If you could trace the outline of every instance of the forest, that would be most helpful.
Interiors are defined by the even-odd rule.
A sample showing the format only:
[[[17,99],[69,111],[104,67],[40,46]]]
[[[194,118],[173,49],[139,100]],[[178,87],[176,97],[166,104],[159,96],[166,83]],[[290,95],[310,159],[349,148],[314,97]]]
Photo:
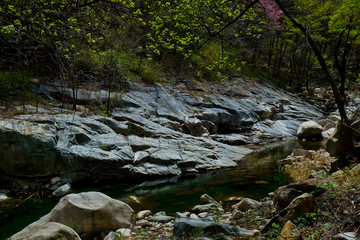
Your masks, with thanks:
[[[359,83],[360,67],[359,54],[360,37],[360,3],[355,0],[338,1],[334,0],[325,1],[295,0],[281,1],[269,0],[239,1],[217,0],[182,1],[89,0],[79,0],[75,1],[63,0],[50,1],[44,0],[25,1],[19,0],[3,0],[0,5],[0,68],[1,74],[0,83],[1,101],[7,106],[12,97],[17,97],[25,101],[33,101],[26,87],[30,78],[52,79],[57,78],[66,85],[75,88],[80,85],[116,90],[124,87],[125,81],[138,81],[150,84],[157,82],[171,82],[186,79],[205,81],[221,81],[238,76],[267,77],[283,88],[297,93],[305,88],[311,93],[313,87],[319,85],[331,87],[334,92],[342,117],[345,117],[341,109],[346,99],[344,90]]]

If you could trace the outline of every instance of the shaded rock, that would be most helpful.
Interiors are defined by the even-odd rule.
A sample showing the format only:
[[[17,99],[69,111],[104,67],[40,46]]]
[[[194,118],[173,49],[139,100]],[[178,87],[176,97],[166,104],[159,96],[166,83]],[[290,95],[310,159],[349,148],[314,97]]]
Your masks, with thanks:
[[[305,192],[309,193],[316,190],[321,188],[321,184],[327,181],[327,179],[311,178],[313,179],[308,179],[295,182],[288,184],[287,187],[296,189],[305,193]]]
[[[299,196],[303,194],[303,192],[290,187],[285,187],[287,188],[280,188],[275,191],[273,200],[276,207],[278,211],[280,211],[288,206],[292,200]]]
[[[259,233],[257,230],[249,230],[228,225],[224,224],[188,218],[180,218],[175,221],[173,233],[173,240],[180,240],[188,238],[191,234],[197,231],[202,230],[204,234],[208,234],[212,235],[222,233],[226,235],[235,235],[243,239],[249,239]]]
[[[232,214],[231,218],[234,220],[238,220],[244,217],[245,216],[244,212],[234,209],[232,212]]]
[[[290,221],[287,221],[282,229],[280,234],[278,238],[278,240],[296,240],[300,239],[300,233],[296,226]]]
[[[74,194],[70,194],[60,199],[59,203],[53,208],[49,214],[43,217],[43,221],[50,222],[56,222],[64,224],[74,224],[74,230],[79,233],[89,233],[91,234],[99,232],[106,229],[117,229],[123,227],[128,227],[135,222],[135,218],[134,211],[127,204],[115,199],[113,199],[104,194],[97,192],[83,192],[85,193]]]
[[[67,226],[60,223],[54,222],[36,222],[32,224],[31,224],[19,232],[10,237],[11,240],[17,240],[32,239],[45,240],[64,239],[79,240],[81,239],[77,233],[71,228]]]
[[[51,185],[55,185],[56,184],[60,181],[61,181],[61,178],[59,177],[55,177],[50,180]]]
[[[305,121],[307,122],[303,122],[299,127],[297,131],[297,137],[300,139],[305,139],[309,140],[314,139],[321,139],[322,137],[321,132],[322,134],[322,126],[317,123],[313,121]]]
[[[347,232],[345,233],[340,233],[334,236],[334,239],[339,240],[354,240],[358,239],[357,234],[354,232]]]
[[[343,124],[339,121],[337,124],[333,133],[326,143],[326,150],[332,155],[341,155],[345,153],[349,152],[354,149],[354,145],[353,138],[359,142],[360,140],[360,112],[359,108],[349,117],[350,127]]]
[[[283,224],[284,223],[289,220],[291,221],[300,217],[306,213],[314,211],[316,206],[315,199],[313,195],[308,193],[305,193],[301,195],[292,200],[290,204],[285,209],[281,210],[286,213],[282,220]],[[281,211],[280,214],[282,215]]]
[[[250,209],[257,209],[261,207],[261,202],[257,201],[253,199],[247,198],[243,198],[239,203],[232,205],[232,208],[241,211],[246,211]]]
[[[200,198],[201,203],[208,204],[214,204],[216,207],[221,208],[222,208],[222,205],[218,202],[208,195],[207,194],[203,194]]]
[[[57,189],[51,194],[58,197],[62,197],[63,196],[70,191],[71,187],[72,186],[68,183],[66,184],[65,184],[57,188]]]
[[[201,136],[204,134],[209,134],[208,130],[203,126],[201,121],[199,119],[195,118],[190,118],[185,121],[184,126],[189,134],[193,135],[194,136]]]
[[[332,173],[338,171],[338,170],[343,168],[344,167],[349,165],[349,161],[346,156],[338,156],[340,157],[333,158],[330,162],[330,173]]]

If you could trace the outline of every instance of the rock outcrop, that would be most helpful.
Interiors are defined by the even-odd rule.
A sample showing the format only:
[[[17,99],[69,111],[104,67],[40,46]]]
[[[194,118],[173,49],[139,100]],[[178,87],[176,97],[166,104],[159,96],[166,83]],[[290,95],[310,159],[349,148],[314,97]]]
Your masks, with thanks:
[[[132,85],[129,92],[119,102],[118,108],[113,109],[113,117],[94,116],[84,117],[81,112],[74,114],[54,114],[65,110],[57,107],[51,110],[42,109],[42,114],[23,115],[0,121],[0,156],[0,171],[16,177],[47,177],[60,176],[74,181],[88,177],[100,178],[154,178],[178,176],[184,173],[194,173],[228,167],[232,167],[246,155],[250,153],[249,149],[231,145],[254,143],[269,139],[293,136],[301,122],[320,117],[321,113],[318,109],[281,90],[264,82],[249,82],[238,78],[211,92],[194,95],[180,87],[141,87]],[[79,103],[90,104],[103,102],[107,95],[102,91],[94,93],[81,90],[78,95]],[[70,93],[57,86],[41,86],[38,90],[41,95],[54,101],[59,100],[62,95]]]

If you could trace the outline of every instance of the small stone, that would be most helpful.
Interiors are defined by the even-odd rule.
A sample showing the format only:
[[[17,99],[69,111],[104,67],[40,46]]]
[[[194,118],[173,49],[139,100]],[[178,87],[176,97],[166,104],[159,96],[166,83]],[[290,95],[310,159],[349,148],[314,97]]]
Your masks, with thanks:
[[[279,237],[278,236],[278,240],[296,240],[300,239],[300,233],[296,226],[290,221],[287,221],[281,231],[281,233]]]
[[[60,181],[61,181],[61,178],[59,177],[55,177],[50,180],[51,185],[55,185],[56,184]]]
[[[61,197],[63,196],[70,191],[71,187],[72,186],[68,183],[64,185],[63,185],[57,189],[52,193],[54,196]]]
[[[218,207],[217,206],[211,203],[210,204],[198,205],[194,206],[192,210],[195,212],[209,212],[214,209]]]
[[[192,214],[191,213],[190,218],[195,219],[199,219],[199,218],[196,214]]]
[[[153,215],[155,216],[166,216],[166,212],[164,211],[160,211],[162,212],[158,212]]]
[[[8,199],[8,196],[4,193],[0,193],[0,201],[4,201],[4,200]]]
[[[139,212],[138,212],[136,216],[136,219],[144,219],[144,218],[149,216],[153,213],[149,210],[143,210]]]
[[[208,216],[208,213],[206,212],[201,212],[203,213],[199,213],[198,215],[199,216],[197,217],[204,218]]]
[[[164,215],[156,216],[155,215],[150,217],[149,216],[149,220],[155,222],[166,223],[171,221],[175,219],[174,217],[168,216],[162,216]]]
[[[121,237],[126,238],[131,236],[131,230],[127,228],[121,228],[117,230],[116,229],[116,234],[120,235],[118,236]]]
[[[234,209],[232,213],[232,219],[237,220],[238,220],[244,217],[244,212]]]
[[[188,217],[188,215],[183,213],[177,212],[176,213],[176,217],[179,218],[184,218]]]

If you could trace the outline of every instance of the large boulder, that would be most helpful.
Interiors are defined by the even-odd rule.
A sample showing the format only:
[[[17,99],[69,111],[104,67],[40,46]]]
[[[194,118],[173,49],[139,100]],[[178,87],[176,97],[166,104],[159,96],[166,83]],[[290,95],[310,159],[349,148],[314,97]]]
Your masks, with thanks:
[[[312,140],[313,139],[321,139],[322,137],[322,126],[314,121],[305,121],[307,122],[303,122],[299,127],[297,131],[297,137],[300,139]]]
[[[31,224],[19,232],[10,237],[10,240],[22,240],[26,239],[47,240],[68,239],[75,240],[79,240],[81,239],[77,233],[71,228],[60,223],[52,222],[36,222],[32,224]]]
[[[257,209],[261,207],[261,202],[255,200],[250,198],[244,198],[238,203],[233,205],[232,208],[236,209],[237,210],[245,212],[246,211],[250,209]]]
[[[360,142],[360,109],[358,108],[349,118],[350,126],[347,126],[340,121],[337,124],[334,131],[328,140],[326,144],[326,150],[332,155],[342,155],[353,150],[355,146],[354,141]]]
[[[59,203],[54,207],[48,215],[44,216],[41,220],[47,222],[55,222],[72,225],[74,230],[79,233],[86,233],[93,234],[108,229],[117,229],[125,227],[128,227],[135,222],[135,215],[133,209],[127,204],[115,199],[113,199],[104,194],[97,192],[83,192],[85,193],[74,194],[70,194],[60,199]]]
[[[302,216],[306,213],[312,212],[314,211],[316,206],[315,199],[313,195],[308,193],[305,193],[301,195],[292,200],[290,204],[284,209],[281,211],[286,212],[286,213],[282,220],[283,224],[287,222],[289,220],[294,220]],[[282,215],[282,213],[279,214]]]

